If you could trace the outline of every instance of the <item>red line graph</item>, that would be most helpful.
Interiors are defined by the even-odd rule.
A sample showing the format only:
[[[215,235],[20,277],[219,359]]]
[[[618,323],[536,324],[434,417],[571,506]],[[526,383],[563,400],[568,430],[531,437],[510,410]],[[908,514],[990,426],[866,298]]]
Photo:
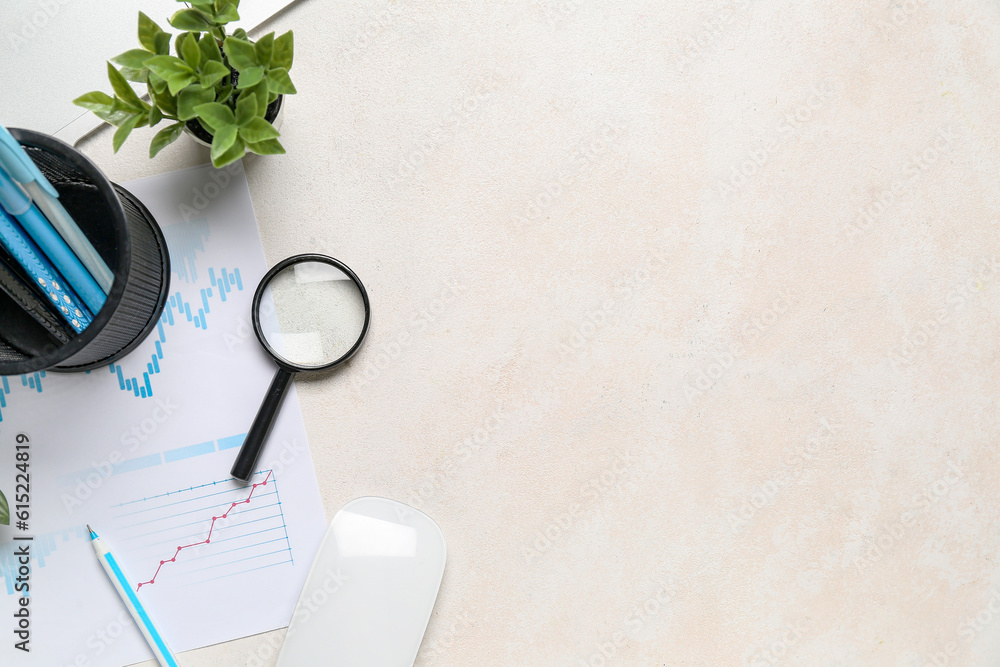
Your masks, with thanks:
[[[165,564],[176,562],[177,556],[185,549],[209,544],[217,520],[222,519],[226,519],[231,511],[239,505],[250,503],[255,491],[258,486],[266,486],[273,471],[269,471],[264,480],[261,482],[253,484],[248,495],[244,500],[233,502],[223,515],[212,517],[211,524],[206,539],[202,541],[181,546],[176,547],[175,552],[171,558],[159,561],[159,565],[156,570],[152,578],[148,581],[139,583],[136,590],[138,591],[145,585],[150,585],[154,584],[160,571]]]

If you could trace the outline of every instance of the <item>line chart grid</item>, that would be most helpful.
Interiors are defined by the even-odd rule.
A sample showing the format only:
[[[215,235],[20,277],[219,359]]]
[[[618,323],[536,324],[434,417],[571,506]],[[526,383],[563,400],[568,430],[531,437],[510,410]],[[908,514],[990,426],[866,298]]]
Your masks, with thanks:
[[[232,478],[207,483],[121,503],[112,507],[116,528],[116,550],[121,551],[130,564],[137,592],[153,586],[187,586],[287,564],[295,564],[280,499],[277,479],[271,470],[262,470],[255,473],[250,485],[244,486]]]

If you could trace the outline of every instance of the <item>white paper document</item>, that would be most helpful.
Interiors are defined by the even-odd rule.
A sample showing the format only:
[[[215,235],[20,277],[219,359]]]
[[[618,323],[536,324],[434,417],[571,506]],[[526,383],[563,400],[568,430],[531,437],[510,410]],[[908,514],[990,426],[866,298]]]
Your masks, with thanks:
[[[0,526],[0,638],[0,665],[119,666],[151,658],[151,654],[94,556],[85,527],[89,522],[115,554],[153,620],[174,653],[286,626],[326,524],[294,387],[288,393],[250,486],[232,481],[228,472],[276,368],[253,335],[249,304],[266,265],[241,164],[220,171],[204,166],[123,184],[146,204],[164,231],[171,257],[171,286],[166,308],[150,336],[121,362],[83,374],[39,373],[0,379],[0,489],[8,496],[13,516],[10,528]],[[17,475],[27,470],[30,480],[26,527],[18,527]],[[29,652],[17,649],[18,610],[27,595]],[[17,553],[31,551],[26,577]]]

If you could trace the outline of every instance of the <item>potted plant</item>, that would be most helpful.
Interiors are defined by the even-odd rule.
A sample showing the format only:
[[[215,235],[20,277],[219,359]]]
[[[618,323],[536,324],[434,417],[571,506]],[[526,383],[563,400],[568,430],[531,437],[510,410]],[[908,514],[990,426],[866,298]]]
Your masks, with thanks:
[[[140,11],[137,37],[142,48],[129,50],[112,59],[107,65],[113,96],[95,90],[73,101],[118,128],[112,137],[115,153],[135,127],[154,126],[165,120],[175,121],[157,132],[149,145],[151,158],[186,131],[211,147],[212,164],[219,168],[243,157],[247,151],[263,155],[284,153],[275,124],[285,96],[297,92],[288,74],[293,60],[293,31],[275,37],[273,31],[253,43],[242,28],[227,34],[226,25],[238,19],[239,0],[188,0],[189,5],[170,16],[169,24],[182,32],[173,37]],[[149,101],[140,98],[128,82],[146,83]],[[170,55],[171,42],[176,55]]]

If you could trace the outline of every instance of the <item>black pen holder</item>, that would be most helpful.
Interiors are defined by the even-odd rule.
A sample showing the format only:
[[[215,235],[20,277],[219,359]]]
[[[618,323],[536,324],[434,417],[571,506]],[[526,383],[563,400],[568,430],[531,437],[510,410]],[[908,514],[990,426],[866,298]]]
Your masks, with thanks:
[[[113,284],[104,305],[85,329],[64,343],[55,343],[39,325],[36,341],[31,330],[19,329],[18,336],[30,339],[18,349],[5,344],[0,351],[0,376],[42,371],[87,371],[116,361],[138,346],[155,326],[163,310],[169,288],[169,258],[163,234],[149,210],[126,189],[109,181],[91,161],[72,147],[48,135],[11,127],[11,133],[59,193],[60,201],[114,274]],[[0,344],[4,338],[4,329],[22,317],[17,305],[8,299],[0,299]]]

